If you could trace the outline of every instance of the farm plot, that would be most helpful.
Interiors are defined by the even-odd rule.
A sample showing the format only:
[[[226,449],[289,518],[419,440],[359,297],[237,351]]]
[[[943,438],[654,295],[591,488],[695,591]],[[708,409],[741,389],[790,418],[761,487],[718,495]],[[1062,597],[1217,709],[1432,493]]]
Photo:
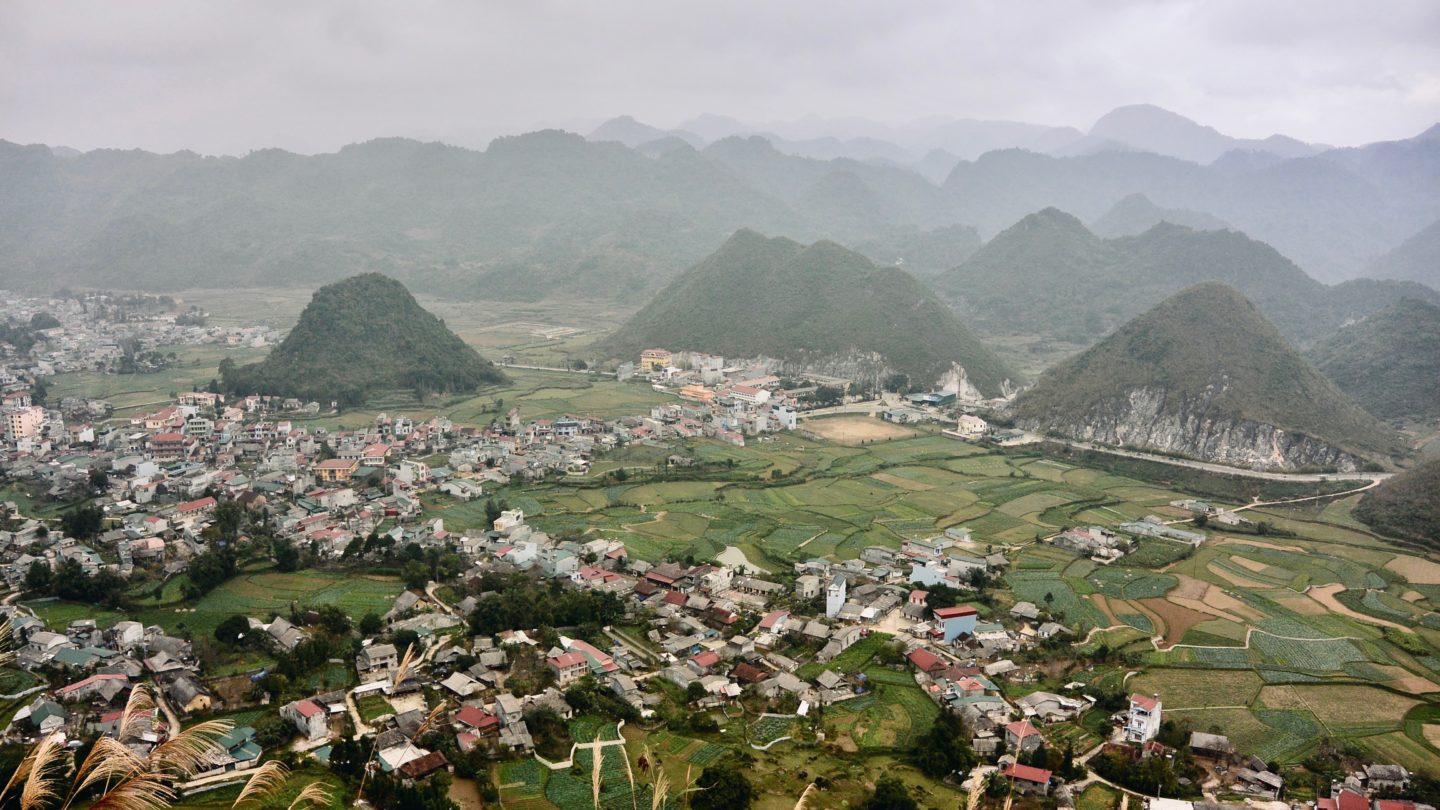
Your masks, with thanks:
[[[1160,694],[1166,710],[1176,710],[1228,706],[1247,706],[1260,694],[1264,683],[1258,675],[1250,671],[1208,671],[1189,669],[1162,668],[1150,670],[1131,679],[1128,685],[1133,691],[1143,694]]]
[[[866,750],[894,749],[907,746],[930,726],[938,714],[938,708],[913,682],[903,683],[876,682],[872,679],[873,695],[835,704],[828,711],[829,716],[837,718],[837,732],[848,736],[859,749]]]
[[[1256,662],[1276,669],[1286,669],[1312,673],[1328,673],[1343,672],[1347,663],[1367,661],[1367,656],[1350,641],[1345,639],[1296,639],[1276,636],[1263,632],[1254,632],[1251,637],[1251,650],[1255,655]]]
[[[1094,586],[1097,591],[1109,597],[1130,600],[1162,597],[1178,585],[1178,580],[1173,576],[1166,574],[1157,574],[1126,567],[1110,566],[1096,569],[1087,578]]]

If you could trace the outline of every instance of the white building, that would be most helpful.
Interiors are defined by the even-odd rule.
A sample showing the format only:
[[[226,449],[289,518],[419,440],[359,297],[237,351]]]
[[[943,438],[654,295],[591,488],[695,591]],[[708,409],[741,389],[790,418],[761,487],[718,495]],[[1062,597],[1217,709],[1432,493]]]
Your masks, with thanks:
[[[1125,728],[1126,741],[1139,744],[1155,738],[1159,733],[1162,717],[1162,704],[1158,694],[1150,697],[1132,693]]]
[[[826,617],[833,617],[837,615],[845,603],[847,591],[847,584],[843,576],[835,576],[826,589]]]

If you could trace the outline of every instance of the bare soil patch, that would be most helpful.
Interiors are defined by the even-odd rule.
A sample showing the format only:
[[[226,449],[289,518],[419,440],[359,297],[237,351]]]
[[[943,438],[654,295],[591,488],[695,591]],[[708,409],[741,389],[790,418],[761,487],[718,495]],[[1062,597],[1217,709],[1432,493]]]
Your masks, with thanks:
[[[1404,577],[1413,584],[1440,584],[1440,564],[1426,559],[1407,555],[1398,555],[1385,564],[1385,568]]]
[[[1440,725],[1434,724],[1427,724],[1423,726],[1423,734],[1425,739],[1433,746],[1440,747]]]
[[[1204,602],[1207,606],[1239,616],[1252,621],[1256,621],[1265,618],[1264,614],[1248,605],[1219,588],[1211,588],[1204,598]]]
[[[1335,597],[1338,593],[1345,591],[1344,585],[1335,583],[1325,585],[1312,586],[1305,591],[1309,597],[1322,605],[1331,612],[1374,625],[1394,628],[1408,632],[1408,628],[1397,623],[1371,616],[1352,610],[1338,601]]]
[[[1164,637],[1159,646],[1163,648],[1169,648],[1180,642],[1187,631],[1195,625],[1213,618],[1212,614],[1198,611],[1163,598],[1137,600],[1137,604],[1158,616],[1163,627]]]
[[[1274,596],[1275,601],[1285,608],[1301,615],[1324,615],[1330,612],[1326,607],[1304,594],[1295,592],[1286,592]]]
[[[1374,668],[1391,677],[1386,683],[1396,689],[1413,694],[1421,694],[1429,692],[1440,691],[1440,686],[1432,681],[1396,665],[1371,664]]]
[[[1099,593],[1092,593],[1089,597],[1096,606],[1106,617],[1112,626],[1123,624],[1117,617],[1113,611],[1106,596]]]
[[[1206,570],[1235,586],[1243,588],[1266,589],[1272,587],[1266,583],[1259,582],[1222,569],[1212,563],[1207,566]]]
[[[1263,541],[1230,537],[1225,537],[1214,543],[1217,545],[1247,545],[1265,549],[1290,552],[1302,552],[1305,550],[1296,546],[1280,545]]]
[[[846,417],[815,419],[806,421],[803,428],[828,440],[839,443],[855,445],[877,441],[886,441],[907,438],[918,435],[915,430],[878,419],[864,416],[844,416]]]
[[[1236,564],[1256,573],[1262,573],[1268,566],[1265,564],[1255,560],[1241,556],[1235,555],[1231,555],[1230,560]]]
[[[1401,596],[1402,600],[1411,603],[1417,602],[1425,598],[1423,594],[1417,591],[1412,590],[1408,590]]]
[[[1207,591],[1212,590],[1212,584],[1184,574],[1173,574],[1177,580],[1177,587],[1170,592],[1167,596],[1188,599],[1200,600],[1205,598]]]

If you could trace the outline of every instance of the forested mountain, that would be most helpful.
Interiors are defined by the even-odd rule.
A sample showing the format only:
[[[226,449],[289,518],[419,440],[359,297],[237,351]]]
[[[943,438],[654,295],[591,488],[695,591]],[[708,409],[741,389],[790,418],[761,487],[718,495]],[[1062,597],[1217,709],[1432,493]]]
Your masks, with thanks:
[[[1209,164],[1231,150],[1248,150],[1261,151],[1288,158],[1310,156],[1321,150],[1297,140],[1279,135],[1259,140],[1233,138],[1176,113],[1148,104],[1121,106],[1099,118],[1088,134],[1091,138],[1125,145],[1135,149],[1179,158],[1202,164]]]
[[[857,245],[965,224],[992,235],[1030,213],[1053,205],[1091,221],[1138,192],[1163,209],[1204,212],[1274,246],[1322,280],[1346,277],[1440,217],[1440,140],[1435,135],[1287,160],[1267,153],[1229,153],[1210,166],[1142,152],[1113,151],[1062,158],[1010,148],[958,163],[940,186],[914,171],[882,160],[816,159],[786,154],[761,137],[725,137],[698,149],[672,135],[631,149],[614,140],[591,142],[569,133],[546,131],[495,140],[484,152],[399,139],[376,140],[312,157],[265,149],[239,158],[102,150],[76,155],[0,141],[0,287],[42,289],[62,286],[167,289],[201,286],[316,285],[364,270],[384,271],[416,287],[456,297],[530,299],[558,296],[644,298],[743,226],[808,242],[824,238]],[[959,143],[962,132],[1031,138],[1039,150],[1076,133],[1019,125],[952,122]],[[610,122],[627,141],[655,134],[637,122]]]
[[[1410,282],[1355,281],[1327,288],[1270,246],[1234,231],[1196,231],[1163,221],[1139,236],[1105,240],[1093,234],[1075,217],[1055,209],[1046,209],[1026,217],[990,241],[959,267],[933,278],[934,287],[955,304],[961,315],[991,334],[1040,334],[1088,345],[1178,290],[1203,281],[1222,281],[1239,289],[1291,340],[1303,346],[1330,334],[1347,320],[1368,314],[1407,296],[1440,302],[1440,294]]]
[[[1076,439],[1148,449],[1245,467],[1356,469],[1395,450],[1395,439],[1389,430],[1310,366],[1243,295],[1224,284],[1212,282],[1191,287],[1169,298],[1090,349],[1046,371],[1039,381],[1016,399],[1012,411],[1023,426]]]
[[[948,375],[963,381],[983,396],[998,396],[1015,377],[922,283],[900,269],[875,267],[866,257],[828,241],[806,246],[785,238],[768,238],[749,230],[738,232],[717,251],[675,279],[603,345],[615,355],[628,356],[652,346],[714,353],[734,357],[770,356],[798,368],[824,369],[865,382],[877,382],[892,373],[906,374],[917,387],[929,387]]]
[[[505,382],[505,376],[449,330],[441,320],[423,309],[401,283],[380,274],[369,272],[318,289],[285,340],[259,363],[236,367],[231,360],[221,362],[221,386],[234,394],[262,393],[354,406],[374,392],[406,388],[421,393],[471,392],[483,386]]]
[[[1307,356],[1321,372],[1374,415],[1388,419],[1426,419],[1440,417],[1440,307],[1412,299],[1403,300],[1344,328],[1309,351]]]
[[[1433,548],[1440,548],[1440,460],[1430,460],[1388,479],[1372,490],[1366,492],[1353,512],[1354,516],[1377,531],[1390,536],[1415,541]]]

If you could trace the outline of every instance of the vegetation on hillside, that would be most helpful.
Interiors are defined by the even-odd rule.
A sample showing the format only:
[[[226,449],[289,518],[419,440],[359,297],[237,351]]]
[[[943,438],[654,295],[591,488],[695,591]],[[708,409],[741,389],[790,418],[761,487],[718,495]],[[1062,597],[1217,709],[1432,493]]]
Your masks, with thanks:
[[[1389,479],[1367,493],[1353,511],[1354,516],[1382,534],[1423,543],[1440,549],[1440,460],[1431,460]]]
[[[866,257],[826,241],[806,247],[785,238],[770,238],[742,229],[717,251],[674,281],[604,344],[610,352],[627,356],[649,346],[710,352],[739,357],[769,356],[800,364],[877,355],[883,360],[872,364],[876,373],[887,368],[910,376],[919,385],[929,385],[956,364],[963,366],[971,383],[987,395],[999,394],[1003,382],[1016,376],[916,279],[898,268],[876,268]]]
[[[1307,355],[1318,369],[1369,411],[1379,417],[1425,419],[1440,416],[1440,306],[1411,299],[1406,299],[1341,330],[1312,349]]]
[[[1348,319],[1370,313],[1406,295],[1440,303],[1440,294],[1413,283],[1375,281],[1326,287],[1268,245],[1234,231],[1197,231],[1163,221],[1138,236],[1104,240],[1092,233],[1075,217],[1053,208],[1034,213],[991,240],[965,263],[934,279],[935,287],[955,303],[960,312],[993,333],[1038,334],[1088,345],[1172,294],[1198,282],[1219,281],[1232,285],[1253,301],[1287,338],[1302,345],[1327,335]]]
[[[481,386],[505,382],[504,375],[449,330],[442,321],[422,308],[400,282],[371,272],[318,289],[288,337],[260,363],[238,366],[227,359],[220,364],[221,386],[230,394],[267,394],[351,405],[360,403],[372,392],[411,388],[419,394],[474,391]]]
[[[1143,389],[1164,391],[1166,413],[1179,413],[1181,408],[1199,406],[1207,418],[1248,420],[1306,434],[1343,448],[1371,455],[1389,452],[1395,443],[1389,431],[1304,361],[1247,299],[1223,283],[1200,284],[1170,298],[1087,351],[1048,370],[1038,383],[1015,401],[1016,417],[1039,424],[1122,407],[1133,392]]]

